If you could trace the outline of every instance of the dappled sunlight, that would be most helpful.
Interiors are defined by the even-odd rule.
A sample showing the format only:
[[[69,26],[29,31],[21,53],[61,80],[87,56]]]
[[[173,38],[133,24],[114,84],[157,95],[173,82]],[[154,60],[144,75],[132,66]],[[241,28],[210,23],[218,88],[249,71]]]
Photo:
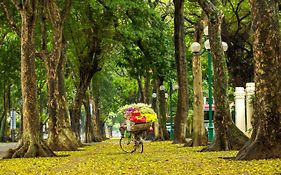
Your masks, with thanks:
[[[281,159],[269,160],[247,161],[236,161],[230,158],[235,156],[238,151],[210,152],[196,152],[203,147],[183,147],[183,145],[177,144],[173,144],[169,141],[161,142],[144,142],[144,153],[125,153],[119,148],[118,139],[111,139],[103,142],[92,144],[79,149],[79,151],[59,152],[55,152],[60,157],[48,158],[34,158],[1,160],[0,163],[1,174],[80,174],[277,174],[281,173]]]

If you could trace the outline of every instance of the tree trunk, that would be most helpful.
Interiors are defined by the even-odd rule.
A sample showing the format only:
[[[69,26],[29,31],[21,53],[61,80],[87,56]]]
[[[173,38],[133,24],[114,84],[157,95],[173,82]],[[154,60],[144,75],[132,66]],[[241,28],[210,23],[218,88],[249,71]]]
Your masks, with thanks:
[[[205,131],[204,122],[203,96],[202,85],[202,72],[201,67],[200,56],[195,54],[193,57],[192,61],[193,75],[193,88],[194,94],[193,111],[193,123],[192,142],[193,142],[192,146],[200,146],[207,145],[207,139]]]
[[[147,74],[144,78],[145,82],[144,83],[144,102],[145,104],[149,104],[150,98],[151,98],[150,93],[151,79],[151,75],[148,70],[147,72],[146,70]]]
[[[166,127],[167,119],[167,100],[165,96],[165,90],[161,90],[158,88],[157,90],[158,94],[157,97],[159,108],[158,106],[159,110],[158,120],[159,128],[159,134],[157,138],[155,139],[162,140],[169,140],[169,134]],[[157,81],[157,87],[159,87],[162,85],[163,85],[163,80],[162,78],[158,78]]]
[[[139,102],[144,103],[144,98],[145,100],[144,94],[144,90],[142,81],[142,77],[140,76],[137,77],[138,86],[138,90],[139,94],[138,99]]]
[[[138,84],[138,88],[139,94],[138,101],[141,103],[149,104],[149,93],[150,81],[150,77],[148,73],[147,76],[143,77],[142,76],[138,76],[137,80]],[[143,78],[144,80],[144,85],[143,82]]]
[[[23,106],[23,134],[22,139],[19,145],[16,149],[9,151],[5,158],[30,157],[41,157],[56,156],[53,152],[41,139],[39,132],[39,119],[36,104],[37,104],[36,97],[37,96],[36,91],[35,61],[35,39],[34,41],[35,24],[37,5],[36,0],[29,0],[24,3],[22,8],[19,4],[15,2],[16,6],[20,12],[22,20],[21,33],[21,75]]]
[[[80,79],[80,86],[78,87],[76,92],[75,99],[72,106],[70,110],[71,110],[71,124],[72,128],[75,133],[76,136],[79,141],[81,141],[80,134],[81,125],[80,127],[81,113],[81,108],[85,95],[87,88],[88,87],[90,83],[90,79],[91,79],[93,75],[92,74],[90,78],[88,75],[89,79],[85,82],[81,82],[85,77],[81,78]]]
[[[2,142],[6,141],[5,136],[6,124],[7,118],[7,114],[5,110],[4,109],[2,116],[1,114],[0,123],[0,141]]]
[[[101,128],[100,126],[99,111],[99,100],[98,98],[94,98],[93,101],[94,102],[93,109],[94,116],[93,117],[93,136],[92,141],[97,142],[103,141],[102,140],[102,133],[100,132]]]
[[[153,83],[153,93],[157,94],[155,95],[157,96],[155,97],[153,97],[152,100],[151,105],[153,110],[154,110],[158,117],[157,116],[157,121],[155,121],[153,125],[154,133],[154,137],[155,139],[159,138],[159,123],[158,121],[159,117],[158,113],[159,115],[158,110],[159,112],[158,106],[159,108],[157,97],[158,95],[157,95],[159,92],[157,90],[157,82],[154,78]]]
[[[223,50],[222,46],[221,33],[221,26],[223,15],[212,3],[208,1],[198,0],[199,4],[203,9],[208,17],[209,21],[208,23],[210,44],[213,61],[214,75],[214,96],[216,107],[214,119],[215,131],[215,139],[213,143],[203,151],[214,151],[227,150],[238,149],[242,148],[244,144],[248,139],[246,135],[235,126],[230,116],[228,97],[227,91],[228,89],[228,74],[227,70],[226,61]]]
[[[80,55],[81,59],[80,58],[79,73],[79,83],[77,87],[76,93],[72,106],[70,110],[71,112],[71,124],[72,128],[76,134],[76,137],[80,139],[80,126],[79,122],[81,117],[80,115],[82,103],[85,96],[85,94],[87,90],[90,85],[92,78],[96,72],[100,71],[99,63],[100,65],[100,55],[101,53],[100,42],[96,37],[95,39],[97,40],[92,41],[95,43],[91,43],[90,44],[91,40],[88,41],[88,47],[90,47],[87,54],[85,55]],[[88,37],[92,37],[94,36],[90,36]]]
[[[7,126],[7,117],[9,116],[10,106],[10,88],[7,88],[7,84],[6,79],[4,79],[3,86],[3,98],[4,96],[3,101],[3,108],[4,110],[2,116],[1,114],[0,123],[0,141],[4,141],[4,142],[8,141],[7,138],[6,132]]]
[[[254,105],[255,115],[254,129],[255,131],[251,138],[250,142],[243,147],[237,155],[236,159],[241,160],[264,159],[277,158],[281,158],[281,139],[280,135],[281,131],[280,121],[281,113],[281,101],[280,103],[281,94],[280,90],[281,86],[281,80],[280,76],[281,72],[281,48],[279,22],[278,23],[279,13],[278,1],[272,0],[265,1],[257,0],[252,0],[251,3],[253,15],[252,25],[253,23],[254,38],[253,46],[255,65],[255,76],[256,96]]]
[[[49,132],[48,143],[49,147],[53,150],[65,151],[76,150],[78,146],[78,143],[74,136],[73,132],[70,127],[70,123],[66,105],[65,97],[64,76],[63,74],[65,61],[64,60],[64,56],[63,49],[64,51],[63,36],[62,32],[63,30],[63,23],[65,19],[66,15],[70,8],[70,1],[65,1],[65,8],[61,14],[59,8],[55,2],[47,1],[41,1],[41,17],[41,21],[42,43],[41,41],[43,55],[41,55],[44,60],[45,65],[47,74],[48,94]],[[49,20],[50,20],[53,32],[53,49],[51,53],[47,56],[46,39],[46,23],[45,19],[47,15]]]
[[[58,83],[56,87],[57,92],[56,96],[57,102],[57,107],[56,122],[53,129],[54,129],[52,133],[50,131],[50,136],[48,139],[48,143],[50,147],[54,150],[61,151],[66,151],[77,150],[77,149],[80,145],[73,131],[70,126],[70,122],[66,102],[64,82],[64,77],[63,73],[64,67],[64,55],[60,56],[63,57],[58,65],[57,70]]]
[[[48,110],[48,117],[49,115],[48,123],[48,143],[50,147],[51,145],[49,142],[52,142],[54,139],[55,141],[56,134],[57,114],[58,104],[57,106],[57,101],[55,93],[55,91],[58,81],[55,79],[57,78],[55,69],[56,65],[57,64],[50,64],[50,61],[48,61],[48,58],[43,61],[45,61],[46,69],[47,82],[48,90],[48,104],[47,102]]]
[[[194,53],[192,61],[193,81],[193,89],[194,95],[193,100],[194,98],[193,105],[193,122],[192,126],[193,130],[192,135],[192,146],[203,146],[207,145],[208,141],[205,130],[206,130],[204,126],[204,111],[203,107],[204,107],[203,101],[202,78],[202,73],[200,57],[199,53]],[[203,32],[203,20],[199,19],[201,20],[196,24],[195,29],[194,37],[194,41],[197,42],[201,43]]]
[[[177,72],[177,77],[179,86],[178,95],[177,109],[175,118],[174,131],[174,142],[177,143],[185,143],[186,141],[185,137],[186,135],[186,123],[188,111],[188,100],[187,77],[187,66],[185,54],[185,46],[184,37],[185,39],[184,30],[184,0],[174,0],[175,10],[174,25],[174,32],[175,52],[175,56]]]
[[[92,118],[90,104],[90,99],[88,93],[85,97],[84,101],[83,102],[86,114],[86,118],[85,131],[85,141],[86,143],[90,143],[92,140],[92,131],[91,133],[92,126]]]

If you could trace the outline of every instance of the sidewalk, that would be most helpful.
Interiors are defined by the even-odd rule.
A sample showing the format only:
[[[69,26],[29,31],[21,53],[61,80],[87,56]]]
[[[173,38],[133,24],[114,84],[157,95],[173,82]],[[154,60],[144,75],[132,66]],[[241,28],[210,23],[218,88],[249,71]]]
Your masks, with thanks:
[[[5,155],[7,151],[11,148],[15,148],[17,144],[17,142],[0,142],[0,159],[2,159]]]

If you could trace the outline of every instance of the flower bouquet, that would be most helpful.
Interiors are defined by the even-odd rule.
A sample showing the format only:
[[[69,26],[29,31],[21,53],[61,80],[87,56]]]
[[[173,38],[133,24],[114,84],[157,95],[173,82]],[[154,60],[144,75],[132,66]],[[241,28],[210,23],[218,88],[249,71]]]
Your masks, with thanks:
[[[157,120],[157,116],[153,109],[148,105],[143,103],[133,103],[135,104],[126,105],[124,106],[119,109],[119,113],[123,114],[123,115],[126,120],[127,128],[129,131],[140,130],[146,130],[150,128],[152,122],[156,121]]]

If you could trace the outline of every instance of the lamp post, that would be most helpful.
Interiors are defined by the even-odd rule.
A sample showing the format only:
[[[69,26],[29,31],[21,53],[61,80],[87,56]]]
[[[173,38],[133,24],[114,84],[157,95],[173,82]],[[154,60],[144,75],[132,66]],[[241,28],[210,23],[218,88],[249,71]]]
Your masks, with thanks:
[[[169,93],[170,97],[170,122],[171,128],[170,135],[170,139],[173,140],[174,138],[173,124],[172,111],[172,95],[173,89],[172,91],[173,86],[171,81],[170,84],[170,95]]]
[[[170,126],[171,124],[170,139],[173,140],[174,138],[174,131],[173,120],[172,105],[172,95],[173,91],[178,89],[178,85],[177,84],[175,85],[174,86],[172,82],[170,82],[170,91],[169,95],[170,101],[169,100],[170,104]]]
[[[209,118],[208,129],[208,139],[209,141],[213,141],[214,134],[213,133],[214,126],[213,125],[212,107],[213,103],[212,90],[212,59],[210,51],[210,46],[209,39],[205,41],[204,45],[208,52],[208,99],[209,109],[208,114]],[[204,29],[204,33],[207,37],[208,33],[208,31],[206,34]]]

